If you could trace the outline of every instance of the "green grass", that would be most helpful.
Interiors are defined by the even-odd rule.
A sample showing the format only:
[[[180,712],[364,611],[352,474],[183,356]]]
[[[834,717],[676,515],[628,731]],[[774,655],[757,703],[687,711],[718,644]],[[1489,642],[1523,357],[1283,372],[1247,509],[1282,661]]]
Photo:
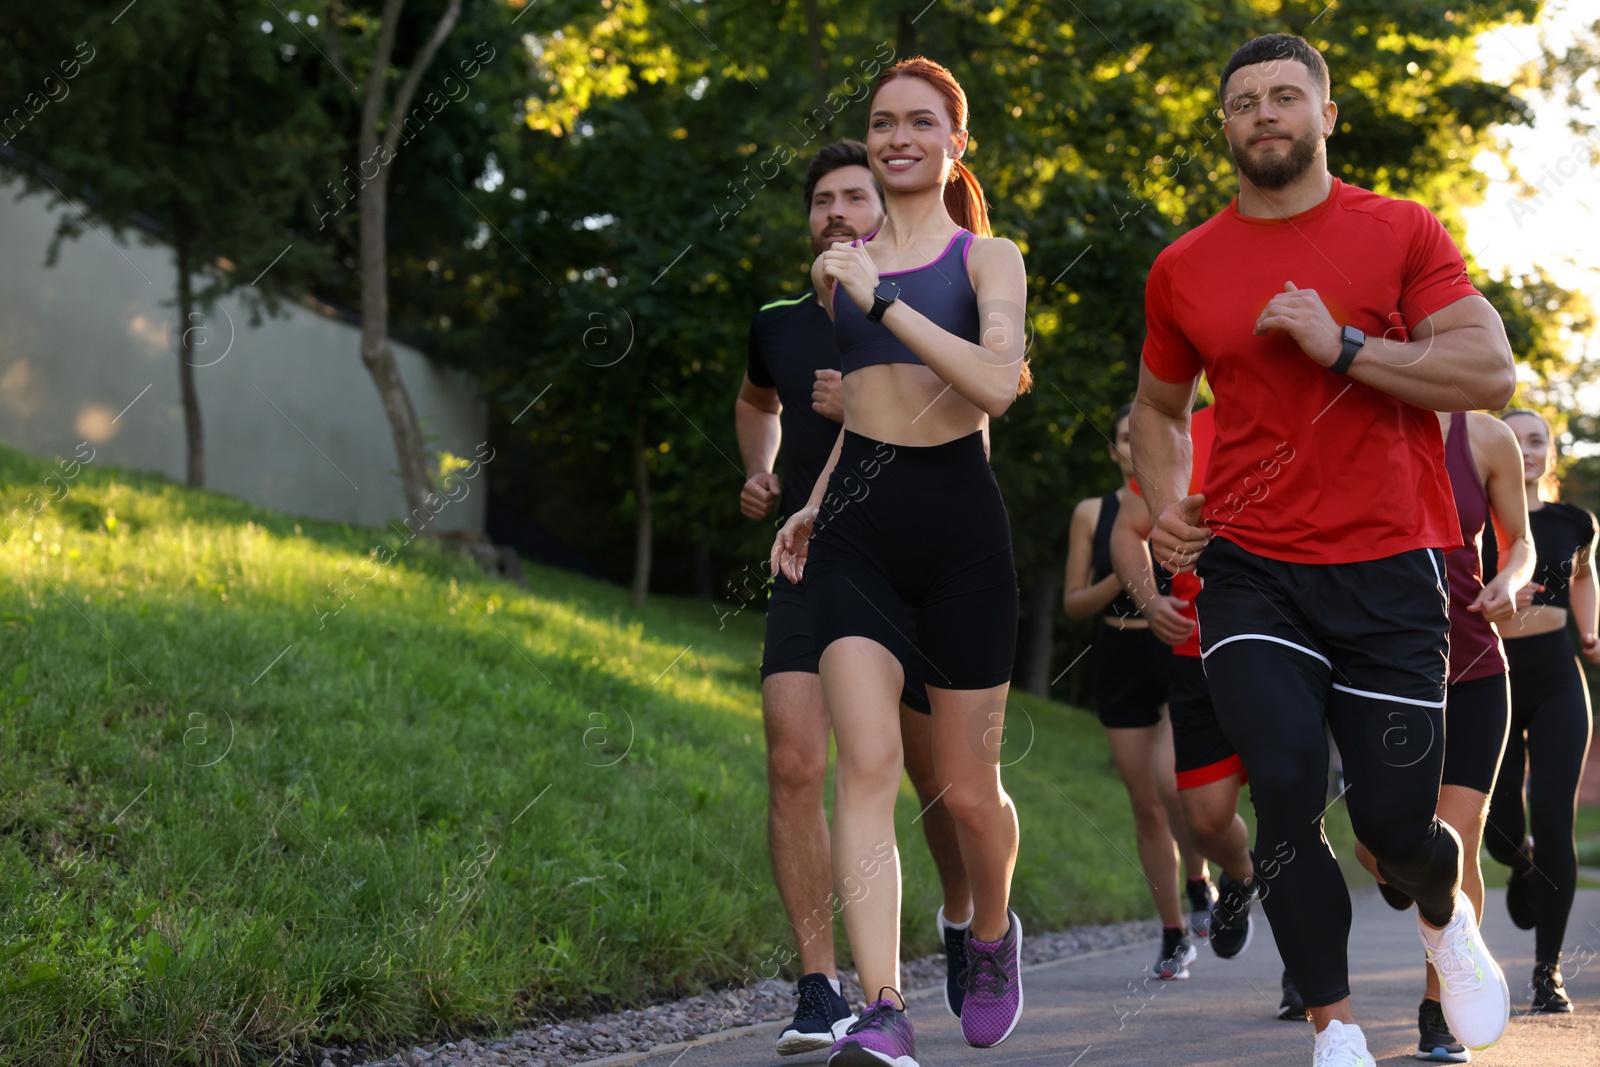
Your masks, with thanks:
[[[526,591],[492,580],[443,549],[395,533],[300,521],[140,475],[85,467],[32,519],[54,465],[0,449],[0,988],[0,1062],[86,1065],[250,1062],[314,1042],[366,1042],[382,1048],[736,983],[769,969],[791,942],[766,855],[764,760],[757,675],[762,616],[660,597],[635,612],[620,588],[531,567]],[[1011,702],[1005,776],[1023,825],[1014,906],[1034,930],[1154,915],[1135,856],[1129,808],[1093,716],[1023,694]],[[907,785],[899,812],[907,954],[931,953],[938,888]],[[1350,829],[1336,804],[1327,836],[1348,861]]]
[[[316,1042],[361,1041],[387,1046],[740,981],[790,941],[766,857],[764,760],[756,673],[762,617],[750,610],[725,621],[706,603],[660,599],[634,612],[621,589],[534,567],[526,591],[494,581],[442,550],[396,533],[295,520],[150,477],[85,467],[64,496],[29,519],[54,465],[0,449],[0,516],[13,516],[0,556],[0,1061],[46,1064],[232,1063]],[[1093,717],[1042,700],[1017,697],[1006,782],[1021,810],[1023,849],[1016,876],[1016,908],[1035,929],[1152,914],[1133,856],[1131,817]],[[908,786],[901,806],[907,952],[930,952],[937,887]],[[403,546],[388,564],[371,554],[380,543]]]

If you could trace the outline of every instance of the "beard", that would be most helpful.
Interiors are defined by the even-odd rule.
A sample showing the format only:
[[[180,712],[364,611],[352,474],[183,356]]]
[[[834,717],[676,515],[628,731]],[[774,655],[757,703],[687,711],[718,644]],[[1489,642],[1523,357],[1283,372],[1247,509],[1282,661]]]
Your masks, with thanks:
[[[1314,130],[1303,137],[1290,140],[1289,152],[1279,158],[1257,159],[1230,147],[1236,167],[1243,177],[1258,188],[1272,190],[1281,189],[1302,175],[1315,159],[1321,139],[1319,134]]]
[[[837,235],[831,234],[820,237],[813,237],[811,242],[812,246],[813,256],[819,255],[833,247],[837,243],[843,241],[853,241],[862,236],[850,227],[843,227],[848,231],[848,235]]]

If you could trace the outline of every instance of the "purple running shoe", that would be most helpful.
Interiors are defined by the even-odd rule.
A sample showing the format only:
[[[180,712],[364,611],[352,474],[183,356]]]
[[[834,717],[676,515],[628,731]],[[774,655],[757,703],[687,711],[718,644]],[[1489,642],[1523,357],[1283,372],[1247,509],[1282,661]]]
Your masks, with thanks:
[[[1000,942],[982,942],[973,937],[969,928],[967,942],[968,961],[966,987],[961,1019],[964,1040],[972,1047],[987,1048],[1000,1044],[1012,1033],[1020,1019],[1023,1006],[1023,996],[1020,979],[1022,928],[1017,913],[1008,910],[1009,928]]]
[[[885,995],[891,992],[904,1004],[898,992],[884,986],[880,991],[880,999],[869,1004],[863,1014],[831,1048],[827,1067],[882,1067],[886,1064],[892,1067],[920,1067],[915,1058],[914,1031],[904,1010],[896,1006],[896,1000]]]

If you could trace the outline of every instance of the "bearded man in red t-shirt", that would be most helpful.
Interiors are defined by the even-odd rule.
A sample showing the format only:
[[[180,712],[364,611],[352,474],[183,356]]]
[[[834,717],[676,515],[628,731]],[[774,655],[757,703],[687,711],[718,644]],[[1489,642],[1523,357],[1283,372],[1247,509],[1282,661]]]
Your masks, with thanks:
[[[1330,728],[1343,758],[1347,805],[1356,834],[1378,858],[1385,881],[1415,899],[1426,956],[1441,976],[1443,1016],[1459,1041],[1477,1049],[1498,1041],[1509,1019],[1509,990],[1483,944],[1471,906],[1460,890],[1460,844],[1455,831],[1435,818],[1442,762],[1448,616],[1442,552],[1461,543],[1435,411],[1497,408],[1511,399],[1515,366],[1500,316],[1467,280],[1462,255],[1438,221],[1423,206],[1361,190],[1330,176],[1324,148],[1337,120],[1324,57],[1302,38],[1274,34],[1241,46],[1224,69],[1220,86],[1226,135],[1241,179],[1235,202],[1164,249],[1151,269],[1146,292],[1147,334],[1131,428],[1135,465],[1155,522],[1154,557],[1170,570],[1197,570],[1202,654],[1218,717],[1248,773],[1258,820],[1254,878],[1282,957],[1317,1027],[1315,1064],[1374,1064],[1350,1007],[1347,953],[1351,906],[1341,872],[1321,832]],[[1188,495],[1192,449],[1188,426],[1197,378],[1204,371],[1216,396],[1216,439],[1202,493]]]

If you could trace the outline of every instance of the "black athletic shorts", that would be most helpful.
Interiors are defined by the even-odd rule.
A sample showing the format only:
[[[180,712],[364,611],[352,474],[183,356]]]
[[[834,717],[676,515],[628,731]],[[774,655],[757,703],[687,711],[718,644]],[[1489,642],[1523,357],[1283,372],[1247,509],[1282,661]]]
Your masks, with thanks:
[[[981,431],[937,446],[912,447],[878,442],[846,429],[812,536],[802,577],[818,650],[845,636],[862,636],[878,642],[909,667],[919,662],[925,686],[961,690],[988,689],[1010,681],[1017,633],[1019,595],[1008,515],[984,451]],[[907,607],[917,619],[914,640],[904,621]]]
[[[1238,774],[1242,781],[1248,781],[1241,759],[1221,727],[1212,699],[1202,659],[1198,656],[1174,654],[1168,696],[1174,745],[1177,785],[1179,790],[1195,788]]]
[[[1325,708],[1330,700],[1370,702],[1372,712],[1362,730],[1371,753],[1390,767],[1401,768],[1443,759],[1439,727],[1445,700],[1448,620],[1446,582],[1440,550],[1418,549],[1375,560],[1329,564],[1300,564],[1256,556],[1219,535],[1203,551],[1196,570],[1205,584],[1198,597],[1202,650],[1213,694],[1218,697],[1219,718],[1230,737],[1276,709],[1259,705],[1256,671],[1271,670],[1277,661],[1294,664],[1280,681],[1290,684],[1290,673],[1303,680],[1299,661],[1283,657],[1308,657],[1328,671],[1329,681],[1303,689],[1307,704]],[[1250,655],[1227,655],[1227,668],[1220,668],[1216,652],[1237,645]]]
[[[1448,685],[1445,714],[1446,740],[1442,784],[1466,787],[1488,794],[1492,792],[1507,740],[1510,718],[1509,676],[1503,673]]]
[[[812,633],[810,615],[803,589],[795,587],[780,570],[769,587],[764,648],[760,674],[763,681],[771,675],[786,672],[818,673],[818,654]],[[906,670],[901,699],[909,708],[928,715],[931,710],[920,674],[920,664],[913,662]],[[907,613],[906,626],[913,639],[915,634],[915,617]]]
[[[1171,647],[1162,642],[1147,628],[1120,628],[1103,622],[1094,644],[1094,690],[1099,720],[1107,728],[1141,728],[1155,725],[1160,721],[1161,707],[1168,699],[1169,674],[1173,657]]]

